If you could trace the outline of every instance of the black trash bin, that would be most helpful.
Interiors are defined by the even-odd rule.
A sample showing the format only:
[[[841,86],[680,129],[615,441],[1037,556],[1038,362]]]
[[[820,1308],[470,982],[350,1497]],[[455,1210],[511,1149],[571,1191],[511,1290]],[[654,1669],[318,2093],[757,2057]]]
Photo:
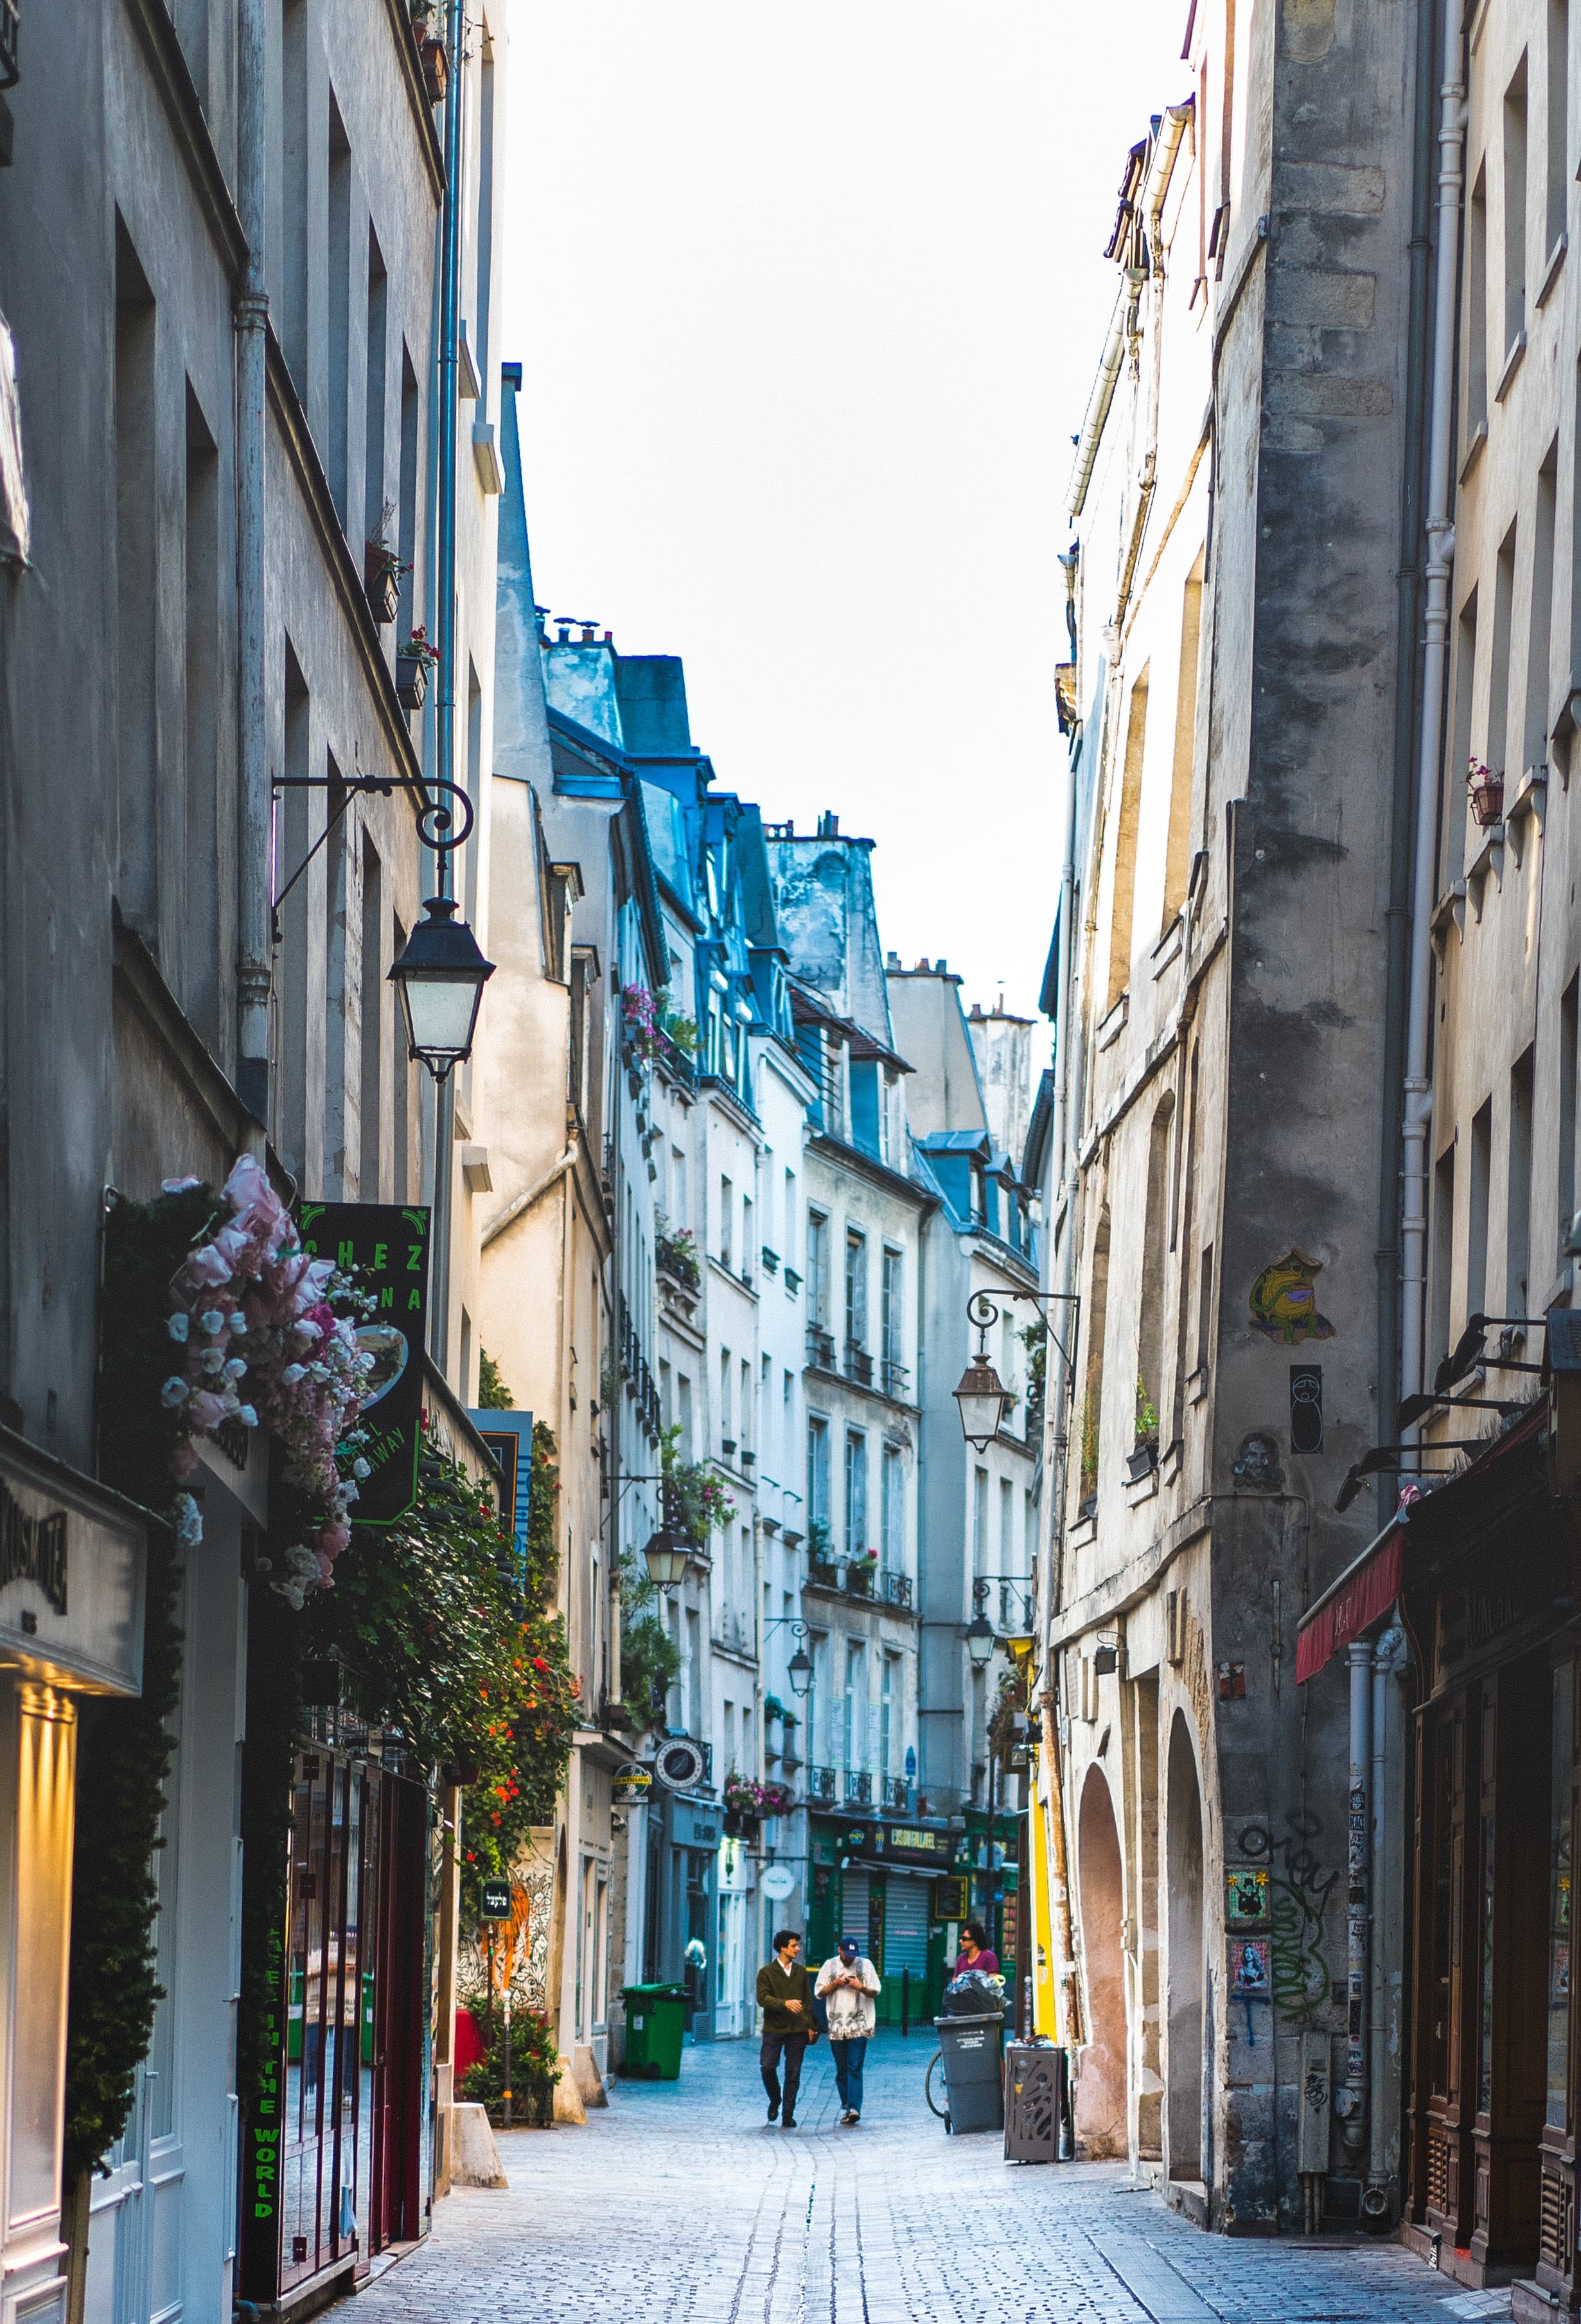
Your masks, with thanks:
[[[1003,2014],[944,2015],[933,2020],[940,2041],[948,2098],[947,2128],[956,2134],[1002,2130],[1003,2119],[1002,2069]]]
[[[1050,2043],[1010,2043],[1005,2047],[1004,2159],[1031,2163],[1052,2163],[1059,2158],[1059,2135],[1063,2112],[1064,2052]]]

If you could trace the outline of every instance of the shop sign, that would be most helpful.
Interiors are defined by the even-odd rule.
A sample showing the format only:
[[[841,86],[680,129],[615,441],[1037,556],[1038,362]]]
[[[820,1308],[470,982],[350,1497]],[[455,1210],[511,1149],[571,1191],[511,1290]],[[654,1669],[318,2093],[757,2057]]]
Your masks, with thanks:
[[[143,1591],[146,1533],[140,1512],[8,1432],[0,1431],[0,1646],[12,1666],[40,1681],[85,1692],[135,1694],[141,1683]]]
[[[374,1360],[361,1421],[369,1440],[359,1449],[372,1473],[361,1482],[352,1517],[357,1525],[385,1525],[401,1517],[413,1504],[422,1432],[430,1213],[428,1208],[363,1204],[304,1204],[299,1226],[304,1250],[356,1273],[361,1288],[375,1301],[374,1310],[357,1327],[358,1343]]]
[[[772,1902],[782,1902],[793,1893],[797,1884],[795,1876],[789,1867],[780,1864],[767,1866],[762,1876],[760,1886],[763,1895]]]
[[[894,1857],[942,1866],[951,1860],[953,1850],[952,1838],[948,1833],[927,1829],[891,1826],[886,1828],[885,1843],[887,1852]]]
[[[481,1884],[481,1919],[490,1922],[501,1922],[512,1918],[513,1904],[511,1885],[508,1880],[489,1879]]]
[[[652,1782],[652,1769],[639,1763],[627,1763],[615,1771],[612,1779],[612,1802],[617,1808],[645,1804],[649,1797]]]
[[[969,1912],[969,1882],[965,1877],[952,1877],[937,1878],[933,1884],[931,1918],[937,1923],[957,1922],[966,1918]]]

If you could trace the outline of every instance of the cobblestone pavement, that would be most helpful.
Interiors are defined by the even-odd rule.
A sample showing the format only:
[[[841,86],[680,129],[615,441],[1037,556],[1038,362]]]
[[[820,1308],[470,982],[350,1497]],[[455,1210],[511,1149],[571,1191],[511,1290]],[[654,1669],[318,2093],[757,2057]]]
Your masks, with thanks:
[[[1230,2240],[1195,2230],[1114,2165],[1007,2165],[996,2136],[949,2137],[924,2106],[922,2085],[932,2042],[888,2035],[870,2047],[863,2125],[842,2130],[827,2044],[813,2050],[793,2133],[765,2126],[754,2043],[689,2047],[680,2084],[624,2084],[584,2128],[501,2135],[509,2191],[458,2190],[439,2207],[430,2242],[364,2291],[345,2324],[1450,2324],[1489,2310],[1395,2246]]]

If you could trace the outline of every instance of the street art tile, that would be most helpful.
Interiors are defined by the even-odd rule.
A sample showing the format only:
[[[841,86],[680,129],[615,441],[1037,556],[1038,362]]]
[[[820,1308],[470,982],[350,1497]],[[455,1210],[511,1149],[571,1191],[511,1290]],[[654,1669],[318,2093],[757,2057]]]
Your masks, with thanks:
[[[1334,1335],[1335,1326],[1317,1310],[1315,1278],[1322,1265],[1293,1247],[1282,1258],[1266,1266],[1252,1285],[1249,1298],[1252,1328],[1271,1340],[1289,1346],[1308,1339],[1327,1340]]]
[[[1243,1867],[1226,1868],[1226,1918],[1232,1922],[1266,1923],[1270,1919],[1269,1875],[1266,1869]]]
[[[1269,1997],[1271,1990],[1271,1940],[1260,1937],[1236,1937],[1230,1943],[1231,1991],[1234,1995],[1250,1997]]]

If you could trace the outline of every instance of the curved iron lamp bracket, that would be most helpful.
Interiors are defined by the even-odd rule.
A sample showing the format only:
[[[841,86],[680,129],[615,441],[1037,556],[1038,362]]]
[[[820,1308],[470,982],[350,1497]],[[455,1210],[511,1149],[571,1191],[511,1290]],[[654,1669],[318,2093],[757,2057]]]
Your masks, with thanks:
[[[444,779],[428,779],[420,785],[396,778],[355,776],[348,778],[274,776],[271,782],[274,795],[291,789],[335,790],[342,794],[324,829],[272,902],[272,937],[277,946],[282,939],[279,915],[284,901],[332,835],[355,797],[375,795],[389,798],[398,788],[411,792],[415,804],[418,835],[422,844],[436,853],[446,854],[464,844],[473,830],[476,818],[473,802],[464,788]]]

